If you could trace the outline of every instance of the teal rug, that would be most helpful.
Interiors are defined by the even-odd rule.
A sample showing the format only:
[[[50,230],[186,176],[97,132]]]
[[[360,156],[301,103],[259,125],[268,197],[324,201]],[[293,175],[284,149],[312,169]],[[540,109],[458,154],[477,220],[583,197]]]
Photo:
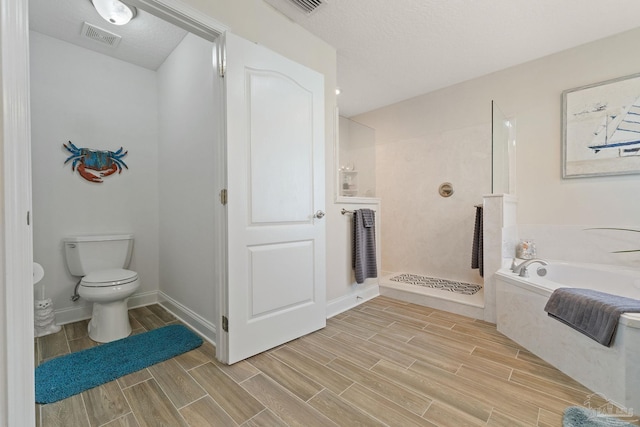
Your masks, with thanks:
[[[182,325],[171,325],[66,355],[44,362],[35,369],[35,391],[36,403],[46,404],[58,401],[160,362],[164,361],[200,346],[203,342],[200,337]]]
[[[614,417],[610,417],[587,408],[573,406],[565,409],[563,416],[563,427],[637,427],[629,423]]]

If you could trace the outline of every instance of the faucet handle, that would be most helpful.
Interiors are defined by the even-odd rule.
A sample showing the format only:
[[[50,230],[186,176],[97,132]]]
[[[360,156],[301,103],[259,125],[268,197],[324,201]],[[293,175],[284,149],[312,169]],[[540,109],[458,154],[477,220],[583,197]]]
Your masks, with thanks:
[[[519,265],[518,265],[514,271],[514,273],[518,273],[520,277],[529,277],[528,270],[528,268],[531,264],[538,263],[544,266],[548,265],[548,262],[542,259],[538,259],[534,258],[525,261]]]
[[[516,257],[512,258],[512,262],[510,268],[512,272],[516,272],[515,271],[517,267],[516,258],[514,258]]]

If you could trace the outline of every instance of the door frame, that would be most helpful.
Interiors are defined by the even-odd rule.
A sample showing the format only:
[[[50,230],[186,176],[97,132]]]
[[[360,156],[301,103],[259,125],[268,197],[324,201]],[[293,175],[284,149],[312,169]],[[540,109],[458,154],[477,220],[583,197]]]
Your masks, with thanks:
[[[1,138],[2,150],[2,212],[0,216],[3,244],[0,251],[3,261],[0,267],[3,271],[0,292],[1,312],[0,341],[0,420],[1,425],[19,425],[26,420],[30,424],[34,424],[34,363],[33,340],[32,231],[26,220],[31,208],[30,136],[28,0],[1,0],[0,5],[0,79],[2,98]]]
[[[31,155],[29,71],[29,33],[28,0],[0,0],[0,93],[2,97],[2,107],[0,111],[0,143],[3,185],[0,189],[0,258],[0,342],[0,425],[35,425],[35,403],[33,333],[33,237],[30,223],[32,190],[31,185]],[[212,42],[228,28],[217,20],[177,0],[130,0],[129,3],[177,25]]]

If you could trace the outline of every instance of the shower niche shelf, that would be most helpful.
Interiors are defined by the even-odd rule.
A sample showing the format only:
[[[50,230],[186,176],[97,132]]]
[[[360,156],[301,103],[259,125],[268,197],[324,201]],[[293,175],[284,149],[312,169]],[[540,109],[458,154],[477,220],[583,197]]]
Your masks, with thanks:
[[[357,196],[358,192],[358,171],[353,171],[341,170],[340,173],[341,178],[340,181],[340,193],[342,196],[353,197]]]

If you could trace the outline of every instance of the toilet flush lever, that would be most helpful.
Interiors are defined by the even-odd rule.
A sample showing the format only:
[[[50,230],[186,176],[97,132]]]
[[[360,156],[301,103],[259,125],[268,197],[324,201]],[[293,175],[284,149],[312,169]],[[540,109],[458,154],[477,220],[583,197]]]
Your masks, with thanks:
[[[313,217],[319,219],[323,218],[325,216],[325,212],[321,211],[323,210],[318,210],[314,215]]]

